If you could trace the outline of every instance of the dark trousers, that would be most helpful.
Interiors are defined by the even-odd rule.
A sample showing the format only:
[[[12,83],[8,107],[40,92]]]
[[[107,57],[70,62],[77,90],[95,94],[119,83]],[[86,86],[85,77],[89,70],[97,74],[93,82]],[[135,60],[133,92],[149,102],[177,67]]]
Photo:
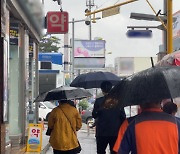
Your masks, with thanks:
[[[111,154],[116,154],[113,150],[114,145],[116,141],[116,139],[117,137],[112,136],[114,137],[108,136],[101,136],[99,137],[100,136],[96,137],[97,150],[97,154],[106,154],[106,151],[105,151],[107,147],[108,143],[110,147],[110,150]]]
[[[73,151],[75,150],[62,151],[53,149],[54,154],[75,154],[77,153]]]

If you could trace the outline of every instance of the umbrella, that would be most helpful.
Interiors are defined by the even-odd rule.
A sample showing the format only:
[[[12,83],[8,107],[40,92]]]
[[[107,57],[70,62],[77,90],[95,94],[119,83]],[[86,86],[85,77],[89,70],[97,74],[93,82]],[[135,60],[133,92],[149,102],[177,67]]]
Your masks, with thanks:
[[[107,98],[106,106],[111,105],[112,103],[116,104],[117,103],[122,107],[126,106],[144,104],[142,103],[147,103],[158,102],[164,99],[175,98],[179,97],[180,95],[180,68],[175,66],[171,66],[167,67],[153,67],[140,72],[126,78],[119,83],[115,86],[113,88],[110,92]]]
[[[156,65],[157,66],[172,66],[172,65],[176,66],[180,66],[180,51],[175,51],[177,52],[174,52],[170,54],[168,54],[161,59]]]
[[[70,85],[70,86],[75,87],[81,87],[86,89],[95,88],[100,88],[101,83],[104,81],[108,81],[112,83],[112,85],[113,85],[117,84],[120,80],[120,78],[114,74],[110,72],[103,72],[100,71],[96,72],[91,72],[83,74],[80,75],[75,78]]]
[[[90,97],[93,95],[86,90],[82,88],[69,87],[65,86],[61,86],[61,87],[56,88],[44,93],[40,94],[35,100],[35,102],[47,101],[56,100],[65,100],[80,99],[88,97]]]

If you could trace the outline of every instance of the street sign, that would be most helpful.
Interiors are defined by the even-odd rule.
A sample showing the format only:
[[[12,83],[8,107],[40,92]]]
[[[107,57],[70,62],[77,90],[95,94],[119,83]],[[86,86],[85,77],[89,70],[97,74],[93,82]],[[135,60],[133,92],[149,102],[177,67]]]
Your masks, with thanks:
[[[68,18],[68,13],[66,12],[55,11],[53,12],[48,12],[47,15],[47,33],[52,34],[63,34],[68,33],[68,23],[69,25],[68,21],[69,23]]]
[[[29,124],[28,139],[26,152],[41,152],[42,142],[42,124]]]
[[[102,18],[108,17],[109,16],[115,15],[120,13],[120,9],[119,6],[114,8],[113,8],[102,11]]]
[[[128,37],[133,38],[140,38],[145,37],[143,38],[148,38],[152,37],[152,31],[150,30],[128,30],[126,34]]]

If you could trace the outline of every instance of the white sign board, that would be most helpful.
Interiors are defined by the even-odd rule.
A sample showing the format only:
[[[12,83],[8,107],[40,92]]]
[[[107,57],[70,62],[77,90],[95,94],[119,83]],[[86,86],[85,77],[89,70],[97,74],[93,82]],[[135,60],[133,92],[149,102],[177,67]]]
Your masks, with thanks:
[[[74,58],[74,68],[77,69],[84,68],[88,69],[89,67],[89,69],[96,68],[104,68],[105,66],[105,58]]]
[[[74,57],[79,57],[77,58],[84,57],[88,58],[101,57],[105,57],[105,41],[103,40],[75,40],[74,45]]]

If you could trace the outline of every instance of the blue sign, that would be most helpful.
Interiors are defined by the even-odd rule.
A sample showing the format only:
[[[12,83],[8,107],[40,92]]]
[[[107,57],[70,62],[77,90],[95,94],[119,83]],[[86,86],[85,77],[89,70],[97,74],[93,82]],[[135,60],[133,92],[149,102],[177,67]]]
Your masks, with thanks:
[[[52,62],[54,64],[62,65],[62,55],[63,57],[62,53],[39,53],[39,59],[37,60],[47,62]]]
[[[140,38],[145,37],[143,38],[148,38],[152,37],[152,31],[150,30],[128,30],[126,34],[128,37],[133,38]]]

